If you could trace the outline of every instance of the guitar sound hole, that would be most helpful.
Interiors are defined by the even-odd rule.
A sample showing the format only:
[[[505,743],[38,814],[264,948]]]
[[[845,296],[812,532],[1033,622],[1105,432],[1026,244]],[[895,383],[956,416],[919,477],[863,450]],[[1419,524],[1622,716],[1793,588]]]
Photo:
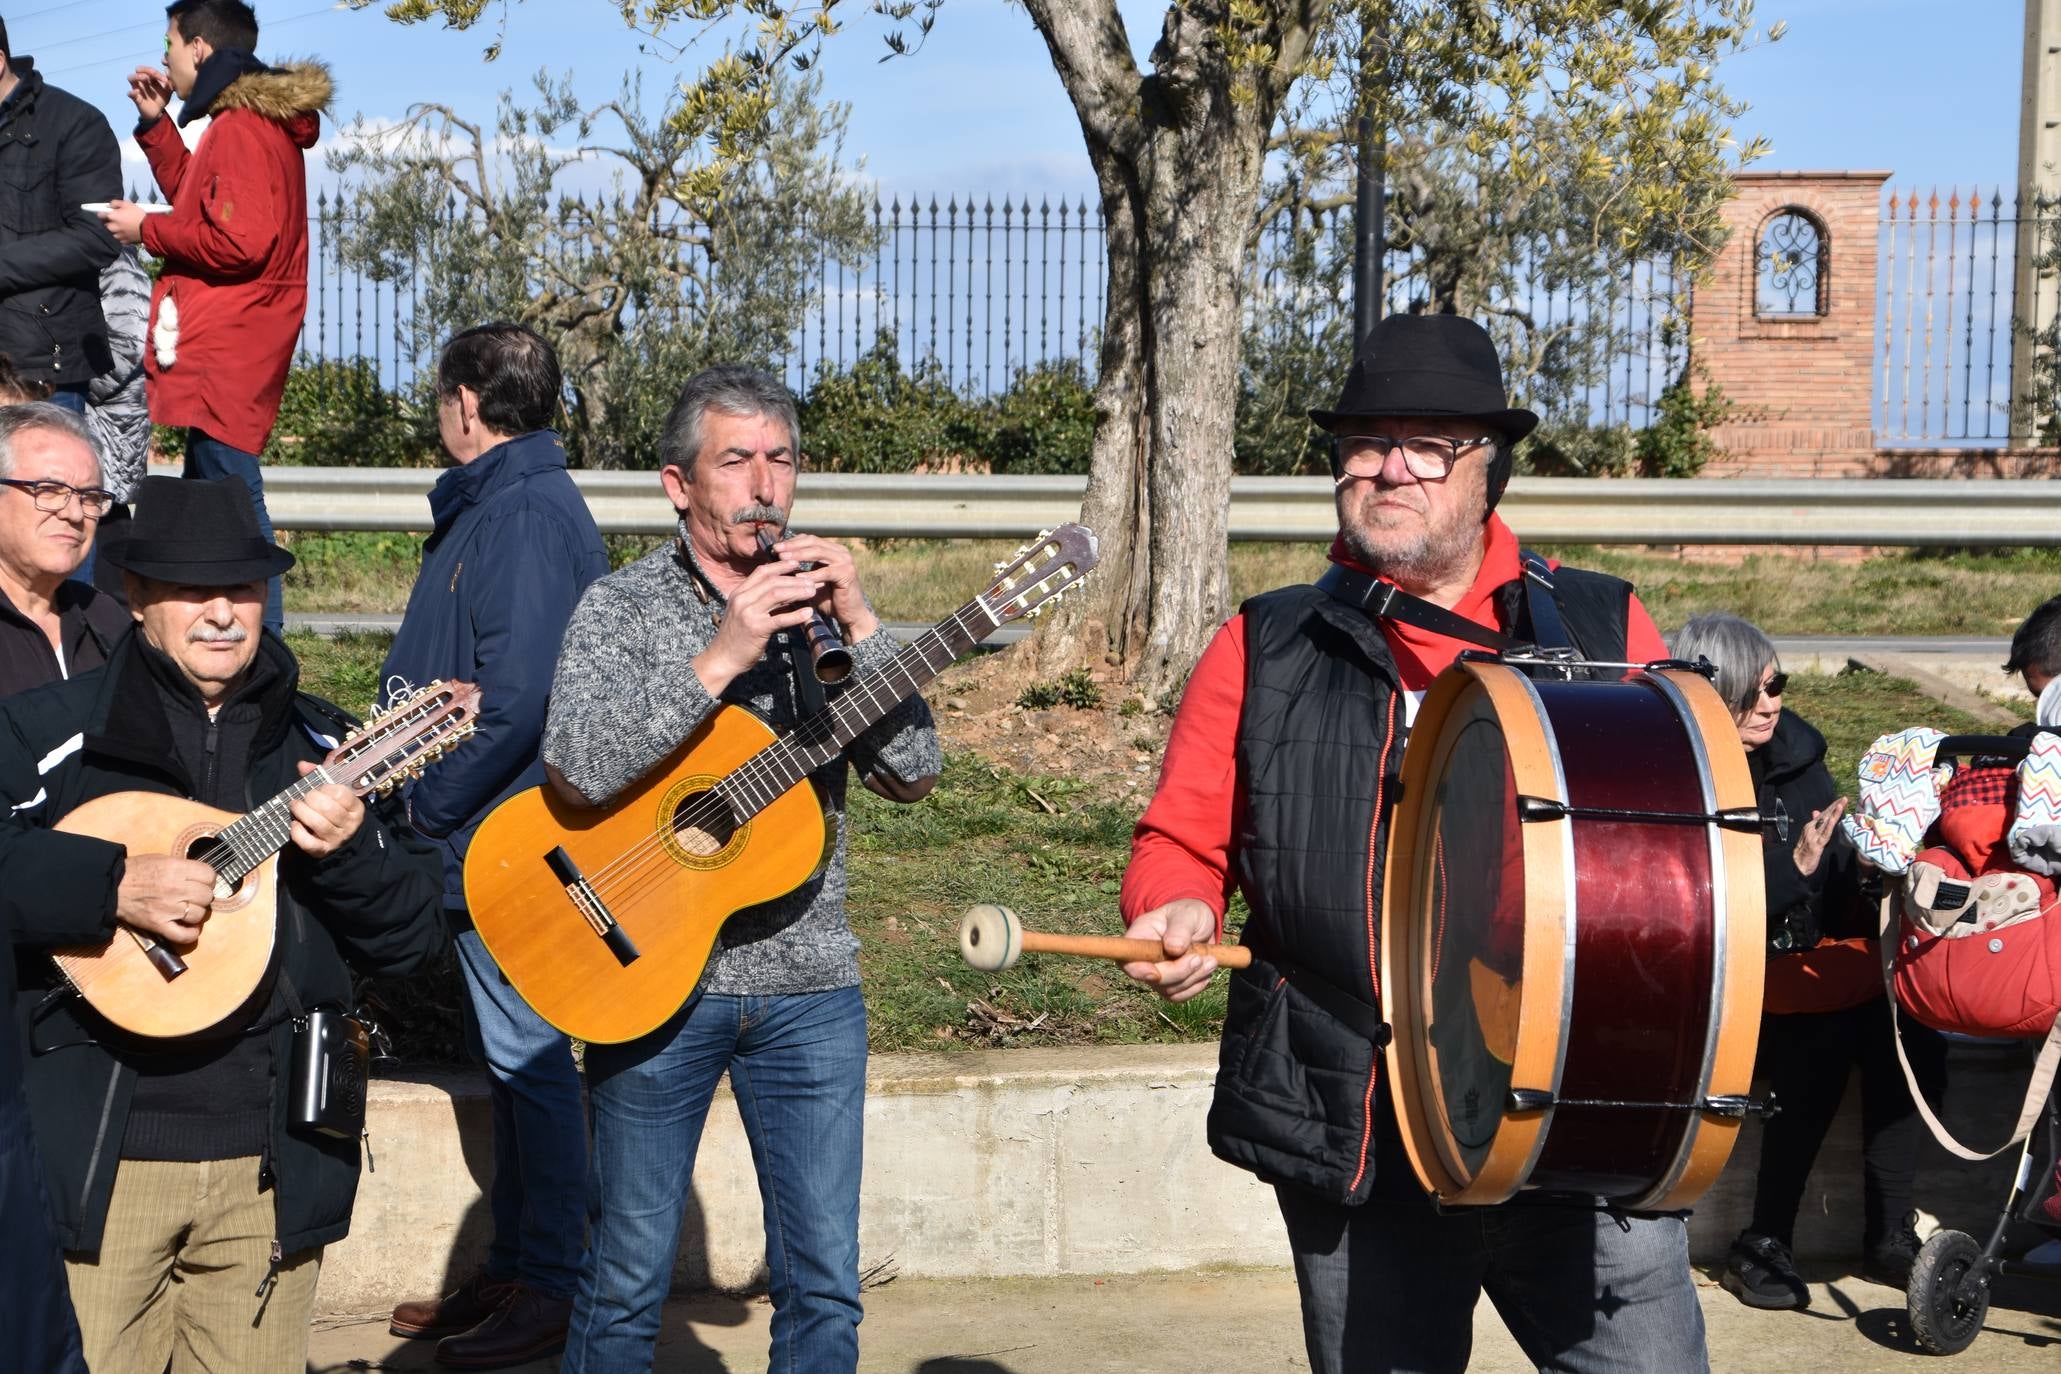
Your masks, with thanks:
[[[687,853],[700,857],[711,857],[720,853],[735,835],[737,822],[728,805],[711,790],[687,794],[676,806],[673,817],[673,827],[678,843]]]
[[[207,863],[217,868],[214,901],[223,902],[234,896],[238,889],[221,875],[219,866],[212,860],[225,852],[217,835],[204,835],[195,838],[184,851],[184,858],[198,862]]]

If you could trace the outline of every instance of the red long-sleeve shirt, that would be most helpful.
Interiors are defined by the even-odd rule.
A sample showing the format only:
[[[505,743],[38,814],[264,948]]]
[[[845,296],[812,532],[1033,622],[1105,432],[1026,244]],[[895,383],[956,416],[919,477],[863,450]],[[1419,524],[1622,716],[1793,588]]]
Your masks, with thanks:
[[[1204,900],[1217,914],[1219,929],[1232,886],[1230,851],[1234,812],[1239,803],[1235,751],[1246,676],[1244,618],[1237,614],[1222,627],[1205,650],[1189,680],[1170,733],[1157,790],[1134,831],[1132,855],[1121,886],[1120,909],[1127,924],[1148,911],[1183,897]],[[1385,618],[1380,624],[1408,697],[1409,719],[1433,680],[1472,644]],[[1489,517],[1485,558],[1474,582],[1451,611],[1488,629],[1497,629],[1496,591],[1521,575],[1519,540],[1498,516]],[[1636,596],[1628,607],[1627,658],[1637,663],[1668,657],[1665,641]],[[1333,544],[1332,560],[1351,565],[1341,545]]]

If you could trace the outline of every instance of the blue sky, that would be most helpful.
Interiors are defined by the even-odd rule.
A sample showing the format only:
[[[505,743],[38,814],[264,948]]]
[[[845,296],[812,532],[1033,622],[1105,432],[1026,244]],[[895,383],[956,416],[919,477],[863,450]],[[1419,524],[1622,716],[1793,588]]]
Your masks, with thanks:
[[[1780,43],[1734,57],[1721,71],[1728,85],[1753,105],[1739,128],[1771,137],[1775,154],[1760,165],[1772,169],[1875,168],[1893,171],[1895,185],[1993,185],[2015,177],[2023,4],[2016,0],[1762,0],[1760,21],[1788,20],[1790,31]],[[1000,0],[948,0],[924,52],[881,64],[880,21],[857,13],[827,51],[823,68],[830,95],[853,104],[847,147],[888,194],[1093,197],[1093,184],[1072,112],[1025,12]],[[489,118],[498,89],[525,85],[539,66],[573,70],[583,95],[597,101],[612,94],[622,71],[640,65],[654,90],[677,68],[623,26],[606,0],[526,0],[508,9],[504,53],[492,66],[479,60],[495,24],[465,34],[395,26],[375,10],[345,12],[312,0],[259,0],[266,57],[316,53],[331,61],[339,86],[338,114],[395,120],[416,100],[439,99],[473,118]],[[161,7],[146,0],[0,0],[16,52],[32,55],[55,82],[100,105],[124,132],[134,121],[124,93],[127,70],[160,54]],[[1150,48],[1160,7],[1128,0],[1134,47]]]

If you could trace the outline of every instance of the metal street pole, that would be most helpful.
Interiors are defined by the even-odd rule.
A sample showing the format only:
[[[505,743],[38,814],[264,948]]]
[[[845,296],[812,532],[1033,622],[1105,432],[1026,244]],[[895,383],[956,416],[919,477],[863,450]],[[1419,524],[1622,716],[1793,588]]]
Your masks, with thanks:
[[[2014,285],[2012,364],[2009,399],[2011,443],[2019,448],[2034,443],[2046,417],[2032,414],[2033,378],[2041,359],[2033,337],[2051,328],[2057,316],[2057,291],[2037,271],[2035,262],[2043,247],[2040,231],[2055,212],[2042,202],[2061,192],[2061,0],[2027,0],[2023,56]]]

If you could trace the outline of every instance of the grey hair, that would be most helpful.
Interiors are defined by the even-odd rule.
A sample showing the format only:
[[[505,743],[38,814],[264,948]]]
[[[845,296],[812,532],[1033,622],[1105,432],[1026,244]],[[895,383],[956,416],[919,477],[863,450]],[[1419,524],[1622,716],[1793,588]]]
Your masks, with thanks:
[[[765,416],[781,421],[788,431],[790,454],[799,462],[801,444],[798,411],[794,396],[780,381],[764,371],[744,365],[726,364],[705,369],[688,379],[664,424],[660,444],[661,466],[677,467],[691,481],[702,447],[705,415],[710,411],[738,418]]]
[[[1691,617],[1673,639],[1671,651],[1675,658],[1693,662],[1700,657],[1707,660],[1717,668],[1714,686],[1729,710],[1737,713],[1748,691],[1758,688],[1762,674],[1779,663],[1775,646],[1765,633],[1749,621],[1727,613],[1709,612]]]
[[[96,471],[96,482],[100,480],[102,469],[100,454],[86,421],[73,411],[47,400],[0,406],[0,477],[12,477],[14,472],[14,441],[17,435],[35,431],[53,431],[76,438],[93,454]]]

